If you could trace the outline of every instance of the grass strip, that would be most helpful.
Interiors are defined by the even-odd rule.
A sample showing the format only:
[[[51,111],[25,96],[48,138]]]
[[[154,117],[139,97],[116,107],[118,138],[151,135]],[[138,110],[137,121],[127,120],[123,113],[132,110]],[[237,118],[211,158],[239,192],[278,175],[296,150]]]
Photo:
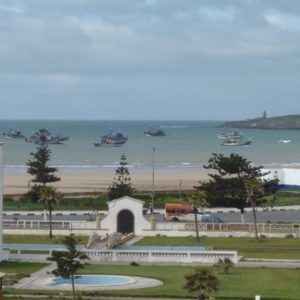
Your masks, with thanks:
[[[283,259],[300,259],[300,239],[294,238],[262,238],[257,242],[252,238],[242,237],[238,238],[234,237],[216,237],[218,238],[210,237],[201,237],[198,243],[195,237],[175,237],[158,236],[154,237],[145,237],[134,244],[136,245],[153,246],[210,246],[217,250],[237,250],[239,255],[249,258]]]

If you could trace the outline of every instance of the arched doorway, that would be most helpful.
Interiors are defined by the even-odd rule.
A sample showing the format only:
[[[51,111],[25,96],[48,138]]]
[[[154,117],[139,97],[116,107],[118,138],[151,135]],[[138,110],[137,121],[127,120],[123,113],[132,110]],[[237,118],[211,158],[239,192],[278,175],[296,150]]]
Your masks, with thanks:
[[[134,232],[134,217],[131,211],[127,210],[123,210],[119,212],[117,219],[117,232],[120,232],[124,234]]]

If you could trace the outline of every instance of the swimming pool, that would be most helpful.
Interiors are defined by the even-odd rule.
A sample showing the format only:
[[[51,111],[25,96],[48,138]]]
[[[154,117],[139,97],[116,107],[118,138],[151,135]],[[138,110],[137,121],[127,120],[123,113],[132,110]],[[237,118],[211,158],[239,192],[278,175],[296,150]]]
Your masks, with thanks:
[[[77,285],[88,286],[109,286],[120,285],[131,284],[135,282],[135,281],[132,277],[117,275],[84,275],[76,277],[75,278],[75,284]],[[66,279],[61,277],[57,277],[53,279],[52,279],[50,283],[51,287],[52,286],[71,285],[71,279]]]

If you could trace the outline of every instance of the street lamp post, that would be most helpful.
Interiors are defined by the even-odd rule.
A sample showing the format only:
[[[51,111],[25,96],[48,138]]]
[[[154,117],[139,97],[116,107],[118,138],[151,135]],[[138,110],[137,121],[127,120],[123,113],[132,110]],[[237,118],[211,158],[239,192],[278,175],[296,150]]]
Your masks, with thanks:
[[[179,180],[179,197],[181,200],[182,192],[182,180]]]
[[[153,214],[154,210],[154,167],[155,165],[154,160],[154,156],[155,150],[156,150],[154,146],[152,148],[152,192],[151,196],[152,200],[151,205],[151,214]]]

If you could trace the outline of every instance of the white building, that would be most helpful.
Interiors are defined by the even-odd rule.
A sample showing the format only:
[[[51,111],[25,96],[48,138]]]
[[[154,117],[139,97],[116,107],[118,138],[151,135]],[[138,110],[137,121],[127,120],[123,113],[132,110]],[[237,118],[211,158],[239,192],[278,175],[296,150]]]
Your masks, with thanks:
[[[268,179],[278,179],[279,181],[279,185],[285,187],[300,187],[300,169],[296,168],[272,168],[270,169],[266,169],[262,170],[270,173],[263,178]]]
[[[151,230],[151,220],[149,221],[144,218],[143,211],[143,206],[144,202],[130,197],[125,196],[121,198],[113,200],[109,202],[109,209],[108,214],[101,222],[101,230],[103,230],[110,234],[115,232],[128,233],[132,232],[136,235],[144,235],[144,230]]]

